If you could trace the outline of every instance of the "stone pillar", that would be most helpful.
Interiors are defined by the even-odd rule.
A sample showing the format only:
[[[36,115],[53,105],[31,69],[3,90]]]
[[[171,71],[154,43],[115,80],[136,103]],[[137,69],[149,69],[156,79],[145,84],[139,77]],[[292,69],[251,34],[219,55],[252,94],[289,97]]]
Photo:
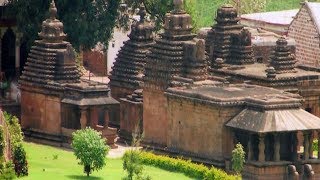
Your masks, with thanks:
[[[274,137],[274,158],[273,156],[274,161],[280,161],[280,146],[281,148],[280,143],[280,134],[276,134],[275,132]]]
[[[259,134],[259,152],[258,161],[260,162],[264,162],[265,160],[265,144],[264,140],[265,138],[265,134]]]
[[[311,131],[309,135],[309,158],[311,159],[313,156],[313,147],[312,149],[313,141],[313,131]]]
[[[104,124],[104,128],[107,129],[109,124],[110,116],[109,114],[110,108],[106,108],[105,111],[105,117],[104,121],[105,119]]]
[[[81,115],[80,119],[81,129],[87,128],[86,127],[88,123],[88,119],[87,115],[88,117],[87,113],[88,114],[87,112],[88,108],[84,106],[82,107],[80,107]]]
[[[252,136],[250,133],[249,135],[247,147],[248,147],[248,160],[247,158],[248,161],[253,160],[252,154],[253,156],[252,145]]]
[[[15,68],[17,77],[19,77],[20,73],[20,46],[21,42],[20,41],[21,37],[20,33],[16,33],[16,37],[15,50]]]
[[[304,160],[310,159],[309,158],[309,137],[310,133],[308,132],[303,132],[304,140]]]

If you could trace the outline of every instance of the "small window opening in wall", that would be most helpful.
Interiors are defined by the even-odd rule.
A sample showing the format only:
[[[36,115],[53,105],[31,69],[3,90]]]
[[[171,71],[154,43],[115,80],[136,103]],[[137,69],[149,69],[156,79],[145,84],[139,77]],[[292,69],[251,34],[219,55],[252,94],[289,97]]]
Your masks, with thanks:
[[[309,108],[305,108],[305,112],[306,111],[310,113],[312,113],[312,108],[308,107]]]
[[[263,57],[257,57],[257,63],[263,63]]]
[[[181,124],[181,121],[177,122],[180,124]]]
[[[98,125],[103,126],[105,125],[105,110],[101,110],[99,113],[98,118]]]

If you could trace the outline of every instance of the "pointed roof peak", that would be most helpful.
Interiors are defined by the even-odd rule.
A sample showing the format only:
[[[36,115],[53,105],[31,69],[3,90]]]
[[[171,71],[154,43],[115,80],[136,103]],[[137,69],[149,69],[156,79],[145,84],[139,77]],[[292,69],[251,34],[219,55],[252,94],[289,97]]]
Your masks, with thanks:
[[[49,13],[50,13],[50,17],[52,20],[56,19],[57,13],[57,9],[55,3],[55,1],[53,0],[52,1],[50,4]]]
[[[184,3],[184,1],[182,0],[173,0],[174,8],[174,12],[177,13],[184,13],[185,12],[183,7]]]
[[[146,9],[143,3],[141,3],[139,9],[138,15],[140,16],[140,20],[141,22],[145,20],[146,13],[147,15]]]

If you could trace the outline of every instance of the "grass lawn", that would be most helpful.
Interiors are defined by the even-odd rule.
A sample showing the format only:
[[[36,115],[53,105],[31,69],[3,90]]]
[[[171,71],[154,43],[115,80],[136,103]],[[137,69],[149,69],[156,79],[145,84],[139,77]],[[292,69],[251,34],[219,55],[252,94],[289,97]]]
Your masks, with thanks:
[[[49,146],[42,145],[31,143],[23,143],[27,153],[27,157],[29,165],[29,176],[21,178],[20,179],[40,180],[44,179],[46,180],[79,179],[90,179],[117,180],[122,180],[120,179],[126,175],[122,168],[122,159],[108,159],[106,167],[99,171],[95,171],[91,174],[90,178],[87,178],[83,172],[82,166],[78,165],[75,157],[71,151],[64,150],[57,148]],[[168,172],[158,168],[153,167],[145,166],[145,173],[149,175],[154,180],[159,180],[163,179],[168,180],[180,180],[191,179],[184,175],[179,173]]]
[[[216,12],[217,9],[222,5],[230,1],[228,0],[197,0],[196,4],[195,2],[197,17],[193,17],[197,19],[194,21],[196,21],[199,27],[208,27],[212,26],[214,22],[213,20],[215,16]],[[266,0],[266,6],[264,11],[275,11],[293,9],[298,9],[301,7],[300,4],[301,0]],[[194,1],[192,0],[186,0],[187,2],[190,1]]]

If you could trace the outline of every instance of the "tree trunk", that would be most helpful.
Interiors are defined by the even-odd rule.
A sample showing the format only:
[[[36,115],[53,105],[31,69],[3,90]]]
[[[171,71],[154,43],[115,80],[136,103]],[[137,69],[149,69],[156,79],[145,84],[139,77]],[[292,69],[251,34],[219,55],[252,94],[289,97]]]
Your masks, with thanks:
[[[84,168],[84,170],[87,175],[87,177],[89,177],[91,169],[90,165],[85,165]]]

